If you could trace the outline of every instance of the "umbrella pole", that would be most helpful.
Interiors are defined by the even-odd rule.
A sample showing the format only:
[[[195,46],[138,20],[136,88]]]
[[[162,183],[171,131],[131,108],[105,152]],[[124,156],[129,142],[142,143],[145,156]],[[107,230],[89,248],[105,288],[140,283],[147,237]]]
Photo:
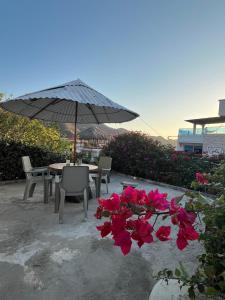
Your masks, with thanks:
[[[73,157],[74,163],[75,165],[76,159],[76,152],[77,136],[77,122],[78,106],[78,102],[76,102],[75,111],[75,119],[74,126],[75,124],[74,135],[74,153]]]

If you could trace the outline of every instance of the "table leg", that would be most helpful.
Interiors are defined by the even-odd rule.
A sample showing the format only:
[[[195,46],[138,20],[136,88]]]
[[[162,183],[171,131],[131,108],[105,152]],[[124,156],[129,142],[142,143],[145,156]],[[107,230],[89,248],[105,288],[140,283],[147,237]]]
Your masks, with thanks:
[[[101,173],[99,173],[99,174],[96,178],[95,176],[96,191],[96,198],[100,197],[101,195],[101,182],[102,176],[101,178]]]
[[[46,178],[44,178],[44,203],[48,203],[48,199],[49,195],[48,190],[49,192],[49,180]]]

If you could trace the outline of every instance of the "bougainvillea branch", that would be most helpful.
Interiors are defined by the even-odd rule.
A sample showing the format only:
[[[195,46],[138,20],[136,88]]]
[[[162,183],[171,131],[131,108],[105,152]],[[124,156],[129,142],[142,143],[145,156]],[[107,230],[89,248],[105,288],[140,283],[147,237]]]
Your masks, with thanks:
[[[166,193],[161,193],[156,189],[147,193],[143,190],[139,190],[128,186],[121,195],[113,193],[109,199],[98,199],[99,204],[95,215],[98,220],[105,216],[109,220],[96,228],[100,231],[102,238],[110,235],[114,241],[114,245],[120,247],[123,254],[127,255],[130,251],[134,240],[140,248],[144,243],[152,243],[156,238],[162,242],[170,240],[171,226],[177,226],[178,230],[176,242],[178,248],[182,250],[187,246],[189,240],[197,240],[199,236],[198,232],[194,228],[196,216],[194,212],[188,211],[180,205],[177,202],[175,198],[169,201]],[[155,231],[155,226],[159,216],[162,216],[162,220],[166,219],[169,215],[171,221],[171,225],[161,226]],[[154,221],[151,222],[153,216],[155,216]]]

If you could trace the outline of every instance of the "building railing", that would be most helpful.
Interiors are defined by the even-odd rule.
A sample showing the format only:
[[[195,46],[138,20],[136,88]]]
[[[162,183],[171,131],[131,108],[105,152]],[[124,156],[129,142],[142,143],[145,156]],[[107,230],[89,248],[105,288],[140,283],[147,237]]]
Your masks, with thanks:
[[[196,128],[196,135],[209,134],[225,134],[225,126],[219,126],[217,127],[205,127],[202,131],[202,128]],[[193,129],[194,128],[180,128],[178,134],[179,136],[183,136],[192,135],[194,134]]]

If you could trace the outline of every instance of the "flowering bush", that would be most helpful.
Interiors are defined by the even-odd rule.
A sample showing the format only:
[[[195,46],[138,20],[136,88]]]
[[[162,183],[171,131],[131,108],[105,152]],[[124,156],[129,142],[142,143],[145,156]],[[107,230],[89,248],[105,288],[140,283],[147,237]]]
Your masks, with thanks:
[[[113,170],[126,174],[149,179],[183,187],[190,188],[191,182],[195,179],[195,172],[210,173],[212,169],[222,158],[215,158],[203,157],[197,154],[181,152],[175,152],[173,146],[163,145],[159,142],[154,140],[148,135],[137,132],[129,132],[118,136],[111,141],[108,145],[104,147],[103,152],[104,154],[113,157],[112,166]]]
[[[121,195],[113,193],[109,199],[98,199],[99,204],[95,215],[97,219],[101,219],[103,217],[107,217],[109,220],[97,227],[103,237],[111,235],[115,246],[119,246],[123,254],[126,255],[130,252],[133,241],[135,241],[139,247],[146,243],[148,244],[157,239],[163,242],[171,239],[170,235],[171,231],[171,226],[177,226],[178,230],[176,242],[178,248],[182,250],[188,245],[188,241],[192,240],[196,240],[199,238],[199,234],[195,229],[195,224],[196,214],[192,211],[183,208],[179,203],[182,197],[174,198],[169,201],[166,193],[161,193],[156,189],[147,193],[143,190],[138,190],[128,186]],[[157,230],[155,227],[157,220],[160,216],[164,220],[168,217],[170,217],[171,225],[160,226]]]
[[[171,278],[175,278],[179,280],[181,286],[188,285],[189,298],[195,299],[197,291],[215,299],[225,299],[225,197],[224,193],[225,171],[225,165],[223,162],[215,171],[213,175],[198,173],[196,175],[196,180],[193,184],[195,187],[208,188],[217,192],[218,196],[216,199],[211,200],[206,198],[198,192],[187,192],[185,196],[189,197],[192,208],[199,216],[199,217],[204,223],[204,229],[199,236],[199,240],[204,246],[205,251],[198,257],[199,263],[197,270],[193,275],[189,275],[181,263],[179,268],[176,268],[175,272],[165,269],[159,272],[159,278],[163,278],[167,280]]]
[[[151,191],[147,194],[145,191],[139,190],[129,187],[120,195],[114,194],[108,199],[99,199],[99,205],[96,211],[96,218],[100,220],[103,216],[109,219],[97,228],[103,237],[110,235],[114,241],[114,245],[120,247],[124,255],[129,254],[134,240],[140,248],[145,243],[149,244],[158,239],[163,242],[167,241],[171,239],[170,235],[172,226],[176,226],[178,230],[176,241],[177,246],[181,251],[188,245],[188,241],[197,239],[203,244],[205,249],[204,253],[198,256],[199,264],[196,271],[193,275],[189,275],[182,264],[174,272],[166,268],[158,273],[158,278],[169,279],[177,279],[181,287],[187,285],[190,299],[196,299],[196,291],[214,299],[225,299],[225,197],[224,193],[225,171],[225,164],[223,163],[215,172],[212,176],[197,172],[195,183],[203,187],[220,183],[223,187],[220,191],[220,196],[212,201],[206,198],[198,192],[190,191],[184,193],[188,199],[184,209],[179,203],[183,196],[167,200],[167,194],[163,194],[156,190]],[[164,220],[170,217],[170,225],[165,225],[155,228],[156,223],[159,216]],[[199,220],[204,222],[200,234],[195,229],[197,215]],[[217,178],[219,183],[214,183]]]
[[[209,183],[208,178],[207,180],[206,175],[199,172],[197,172],[196,175],[196,181],[200,184],[205,185]]]
[[[195,190],[207,192],[207,193],[219,196],[223,194],[225,197],[225,162],[221,160],[220,164],[218,164],[212,169],[210,173],[199,173],[201,172],[196,173],[196,176],[195,181],[192,182],[191,187],[191,188]]]

